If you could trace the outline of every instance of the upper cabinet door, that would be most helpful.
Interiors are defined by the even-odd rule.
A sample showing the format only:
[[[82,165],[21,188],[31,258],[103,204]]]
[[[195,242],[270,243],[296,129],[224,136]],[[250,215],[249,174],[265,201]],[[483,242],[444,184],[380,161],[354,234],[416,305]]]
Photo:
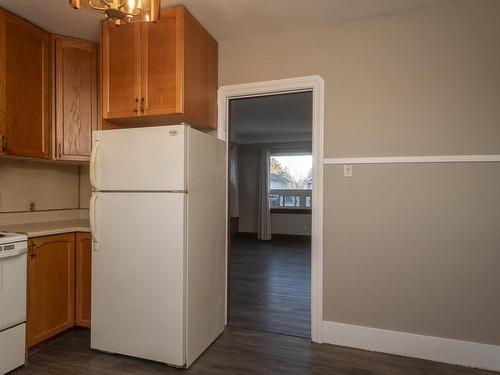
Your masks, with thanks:
[[[118,26],[111,22],[103,22],[102,27],[102,73],[103,119],[114,118],[129,118],[139,115],[140,81],[140,23],[125,24]]]
[[[6,154],[41,158],[50,158],[50,91],[49,76],[50,72],[49,43],[49,34],[30,23],[8,12],[4,13],[3,35],[5,54],[0,58],[4,58],[5,80],[5,105],[6,149]]]
[[[58,160],[75,160],[82,161],[89,160],[92,146],[91,142],[92,130],[97,130],[97,46],[92,43],[70,38],[58,37],[55,40],[55,72],[56,144],[55,155]]]
[[[181,113],[183,103],[181,95],[183,82],[181,36],[182,19],[179,8],[170,8],[162,11],[159,21],[155,23],[142,23],[141,28],[141,98],[140,115],[163,115]]]

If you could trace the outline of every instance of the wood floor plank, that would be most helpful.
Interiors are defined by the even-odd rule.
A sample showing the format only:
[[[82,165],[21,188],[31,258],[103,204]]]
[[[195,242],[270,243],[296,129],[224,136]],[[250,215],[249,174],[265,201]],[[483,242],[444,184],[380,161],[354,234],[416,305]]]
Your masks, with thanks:
[[[30,356],[28,365],[15,371],[14,375],[65,375],[69,374],[84,375],[178,374],[195,375],[235,374],[246,375],[254,374],[331,375],[481,375],[494,374],[489,372],[427,361],[329,345],[312,344],[308,339],[245,329],[236,327],[228,327],[215,343],[195,362],[189,370],[180,370],[159,363],[118,355],[106,354],[90,349],[90,336],[88,330],[76,330]]]
[[[311,260],[310,241],[294,241],[284,240],[260,241],[252,239],[236,239],[231,242],[230,262],[230,303],[229,324],[234,326],[303,337],[310,337],[311,326],[310,322],[311,278]]]

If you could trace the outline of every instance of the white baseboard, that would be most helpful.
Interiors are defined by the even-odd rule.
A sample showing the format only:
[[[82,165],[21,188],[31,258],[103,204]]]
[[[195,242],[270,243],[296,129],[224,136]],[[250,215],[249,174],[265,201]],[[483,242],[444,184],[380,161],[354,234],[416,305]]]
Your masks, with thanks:
[[[500,371],[500,346],[490,345],[443,338],[420,335],[374,328],[324,321],[323,326],[323,338],[325,343],[367,350],[423,359],[440,362],[495,371]]]

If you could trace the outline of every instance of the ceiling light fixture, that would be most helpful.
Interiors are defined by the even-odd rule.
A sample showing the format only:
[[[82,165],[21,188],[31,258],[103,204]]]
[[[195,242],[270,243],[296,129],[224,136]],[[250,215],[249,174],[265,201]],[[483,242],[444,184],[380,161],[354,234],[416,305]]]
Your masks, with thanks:
[[[82,8],[93,12],[98,13],[106,19],[114,21],[116,25],[119,25],[123,22],[156,22],[158,19],[160,11],[160,0],[69,0],[70,5],[76,9]]]

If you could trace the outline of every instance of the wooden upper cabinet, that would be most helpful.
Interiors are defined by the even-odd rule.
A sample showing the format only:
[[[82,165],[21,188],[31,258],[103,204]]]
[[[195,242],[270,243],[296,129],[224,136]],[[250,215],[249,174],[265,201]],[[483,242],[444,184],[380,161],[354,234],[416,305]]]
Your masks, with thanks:
[[[200,119],[212,129],[217,129],[217,101],[218,79],[218,43],[187,10],[181,8],[184,12],[184,41],[183,45],[184,57],[184,63],[183,90],[185,94],[183,102],[183,111],[188,114],[192,119]]]
[[[69,328],[74,325],[74,297],[75,293],[74,280],[75,265],[74,248],[74,233],[34,238],[29,241],[28,266],[28,302],[27,325],[27,336],[28,346],[32,346]]]
[[[0,130],[6,138],[1,149],[8,154],[13,155],[41,158],[50,158],[51,154],[50,141],[51,128],[50,103],[50,67],[49,34],[41,29],[9,12],[0,9],[0,107]]]
[[[55,96],[55,158],[59,160],[69,160],[84,161],[89,160],[91,149],[91,141],[92,131],[97,129],[98,108],[97,89],[97,44],[67,37],[54,37],[55,57]]]
[[[140,50],[139,46],[140,40],[140,24],[136,23],[117,26],[112,22],[103,22],[102,29],[101,51],[102,55],[102,100],[103,118],[124,118],[137,116],[139,112],[140,82],[140,55],[139,57]]]
[[[102,36],[103,118],[111,123],[127,126],[162,125],[184,122],[198,128],[216,128],[218,73],[218,45],[216,41],[183,6],[161,9],[160,20],[156,23],[146,23],[116,26],[111,22],[103,22]]]

